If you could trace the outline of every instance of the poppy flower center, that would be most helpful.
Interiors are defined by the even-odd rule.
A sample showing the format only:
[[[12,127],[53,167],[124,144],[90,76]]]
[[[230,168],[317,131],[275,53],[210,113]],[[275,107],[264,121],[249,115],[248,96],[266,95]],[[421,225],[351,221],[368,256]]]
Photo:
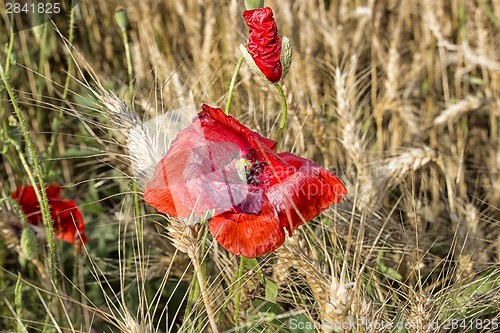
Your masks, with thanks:
[[[265,181],[263,176],[266,165],[267,167],[267,162],[264,161],[262,156],[256,152],[252,147],[248,153],[241,157],[241,155],[237,153],[233,153],[232,160],[228,165],[231,165],[230,169],[232,169],[230,173],[234,177],[226,177],[226,180],[228,183],[233,182],[244,183],[249,185],[260,186],[264,185]]]

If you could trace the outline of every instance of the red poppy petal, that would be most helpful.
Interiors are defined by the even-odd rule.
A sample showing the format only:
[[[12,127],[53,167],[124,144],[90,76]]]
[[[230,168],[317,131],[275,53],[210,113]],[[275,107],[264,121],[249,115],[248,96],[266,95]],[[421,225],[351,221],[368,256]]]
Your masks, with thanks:
[[[155,170],[153,178],[147,185],[144,197],[146,201],[162,212],[178,217],[185,218],[193,211],[201,216],[207,210],[215,210],[216,215],[240,205],[244,204],[248,212],[259,212],[258,197],[259,192],[238,177],[235,170],[226,169],[223,167],[231,161],[233,154],[240,155],[238,146],[230,143],[209,143],[205,146],[196,147],[188,151],[183,151],[176,155],[164,157]],[[249,196],[255,199],[253,203],[248,203]]]
[[[50,200],[51,213],[55,220],[55,215],[59,219],[65,223],[72,222],[69,224],[73,226],[76,224],[77,226],[83,223],[83,217],[76,203],[72,200]]]
[[[266,138],[242,125],[239,121],[232,117],[227,115],[219,108],[213,108],[203,103],[202,110],[193,120],[192,124],[180,132],[172,143],[166,156],[171,156],[198,146],[204,146],[212,142],[227,143],[231,143],[238,146],[243,154],[248,153],[248,149],[253,145],[249,141],[259,141],[272,150],[276,148],[276,141]]]
[[[265,198],[262,206],[262,210],[260,214],[256,215],[228,212],[215,216],[210,220],[209,227],[211,233],[220,245],[230,252],[237,255],[242,255],[248,258],[253,258],[275,250],[284,243],[285,237],[284,230],[268,200]]]
[[[49,185],[51,186],[46,186],[46,191],[47,197],[49,200],[52,199],[60,199],[60,194],[62,187],[61,185]]]
[[[278,180],[275,184],[266,189],[266,193],[272,205],[277,211],[278,215],[283,227],[287,229],[290,236],[295,228],[317,216],[331,205],[339,202],[347,193],[347,191],[343,184],[330,172],[311,161],[286,152],[278,154],[281,158],[296,169],[293,173],[276,172],[276,177]]]
[[[75,245],[75,237],[78,230],[81,236],[81,242],[79,242],[79,253],[81,253],[81,243],[87,243],[88,239],[85,233],[85,227],[83,217],[74,200],[60,200],[60,193],[63,186],[57,185],[46,186],[47,197],[54,231],[57,239],[68,242]],[[27,218],[29,224],[36,225],[42,224],[41,212],[34,188],[30,186],[19,186],[11,196],[18,202]]]
[[[81,253],[81,245],[83,244],[87,244],[88,242],[88,238],[84,232],[80,231],[79,230],[80,236],[81,237],[77,238],[77,242],[79,243],[79,253]]]
[[[202,130],[200,133],[206,141],[221,142],[231,142],[237,144],[243,150],[249,149],[248,139],[252,139],[260,141],[273,150],[276,148],[276,141],[261,136],[259,133],[252,131],[245,126],[241,124],[238,120],[231,116],[226,115],[222,109],[218,108],[213,108],[206,104],[202,104],[202,112],[199,113],[199,117],[201,124],[200,126]]]
[[[147,185],[144,195],[145,201],[158,210],[163,213],[176,217],[184,218],[190,215],[191,211],[184,206],[178,197],[178,193],[174,192],[177,196],[173,197],[169,185],[166,171],[167,167],[167,162],[165,156],[156,167],[151,180]]]
[[[75,243],[76,231],[78,230],[82,237],[82,239],[86,244],[87,240],[84,229],[83,217],[75,202],[72,200],[54,200],[56,199],[50,201],[51,211],[51,216],[53,220],[53,225],[56,236],[57,239],[68,242],[74,245]]]
[[[75,241],[76,228],[75,230],[65,229],[66,230],[61,229],[59,230],[55,230],[56,238],[59,240],[64,241],[70,243],[74,245]]]
[[[21,207],[29,223],[33,225],[37,225],[42,224],[42,219],[40,207],[36,196],[34,188],[31,186],[18,186],[15,192],[11,194],[11,197],[17,201]]]
[[[33,187],[31,186],[18,186],[15,192],[11,194],[11,197],[17,201],[22,207],[23,205],[30,206],[34,206],[38,205],[38,201]]]
[[[310,160],[299,157],[288,152],[277,154],[290,165],[296,168],[298,172],[311,176],[317,175],[319,181],[321,181],[322,185],[321,191],[315,194],[314,192],[310,195],[318,195],[322,196],[327,195],[332,202],[332,204],[336,204],[340,202],[343,197],[348,193],[346,188],[335,175],[326,169],[318,165]]]

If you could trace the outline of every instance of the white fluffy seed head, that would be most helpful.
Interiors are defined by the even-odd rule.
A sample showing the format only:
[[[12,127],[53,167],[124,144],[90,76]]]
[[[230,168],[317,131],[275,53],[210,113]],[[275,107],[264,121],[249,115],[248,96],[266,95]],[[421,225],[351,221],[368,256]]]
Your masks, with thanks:
[[[109,118],[117,130],[125,131],[126,141],[134,177],[140,187],[144,188],[152,177],[155,168],[165,154],[178,133],[189,125],[197,114],[194,104],[165,113],[147,121],[144,121],[122,101],[115,94],[106,92],[98,96],[105,109]]]

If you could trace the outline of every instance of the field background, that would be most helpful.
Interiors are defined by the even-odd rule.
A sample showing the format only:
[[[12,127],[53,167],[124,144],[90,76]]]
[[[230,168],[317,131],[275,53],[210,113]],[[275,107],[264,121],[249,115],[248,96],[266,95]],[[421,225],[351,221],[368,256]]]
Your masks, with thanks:
[[[282,149],[310,159],[334,172],[350,191],[343,201],[298,230],[281,249],[258,260],[265,283],[254,270],[244,276],[239,312],[244,331],[289,332],[291,320],[305,324],[316,321],[348,322],[353,321],[435,324],[432,329],[409,328],[408,332],[453,331],[446,320],[457,320],[456,332],[493,332],[491,324],[500,317],[500,211],[500,112],[500,2],[485,0],[372,0],[306,0],[264,1],[273,9],[280,36],[290,37],[293,47],[293,64],[282,84],[288,103],[289,113]],[[231,77],[240,54],[238,47],[247,40],[243,1],[96,1],[82,0],[76,8],[72,48],[68,46],[69,18],[61,18],[52,23],[10,35],[4,25],[0,34],[0,60],[4,68],[9,60],[9,80],[26,121],[48,184],[64,184],[63,197],[75,199],[84,215],[89,242],[83,254],[75,257],[70,244],[57,242],[56,250],[59,297],[54,297],[53,316],[49,321],[48,331],[103,332],[201,332],[210,330],[189,255],[176,251],[168,237],[178,238],[166,219],[142,201],[141,187],[135,192],[124,132],[116,129],[92,91],[112,91],[144,119],[192,104],[201,112],[201,103],[224,108]],[[0,243],[0,328],[6,331],[21,329],[15,318],[20,314],[28,332],[41,330],[47,314],[44,307],[51,285],[47,270],[46,250],[32,263],[23,258],[12,225],[20,222],[14,208],[4,203],[0,212],[2,235]],[[281,105],[276,90],[242,65],[230,113],[247,126],[273,139],[279,124]],[[2,110],[2,141],[0,196],[5,197],[29,181],[11,140],[24,146],[7,92],[3,83],[0,87]],[[238,268],[238,258],[222,249],[209,235],[204,238],[202,266],[213,308],[218,311],[228,296]],[[123,36],[114,18],[117,8],[126,9],[130,23],[127,30],[133,69],[133,97],[130,93]],[[218,325],[221,331],[233,329],[237,302],[231,296]],[[19,271],[22,275],[22,304],[14,298]],[[70,61],[69,91],[64,99],[64,87]],[[139,199],[139,215],[134,206],[134,192]],[[367,327],[356,331],[392,331]],[[25,152],[29,164],[34,158]]]

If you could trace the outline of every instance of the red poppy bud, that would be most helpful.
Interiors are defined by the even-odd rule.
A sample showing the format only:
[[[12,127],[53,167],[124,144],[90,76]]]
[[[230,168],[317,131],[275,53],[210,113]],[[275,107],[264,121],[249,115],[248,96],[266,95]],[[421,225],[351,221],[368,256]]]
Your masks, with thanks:
[[[282,46],[277,30],[277,26],[274,20],[272,10],[268,7],[251,10],[247,10],[242,14],[250,30],[248,45],[248,50],[257,66],[270,82],[278,82],[282,74],[282,67],[280,59]]]

